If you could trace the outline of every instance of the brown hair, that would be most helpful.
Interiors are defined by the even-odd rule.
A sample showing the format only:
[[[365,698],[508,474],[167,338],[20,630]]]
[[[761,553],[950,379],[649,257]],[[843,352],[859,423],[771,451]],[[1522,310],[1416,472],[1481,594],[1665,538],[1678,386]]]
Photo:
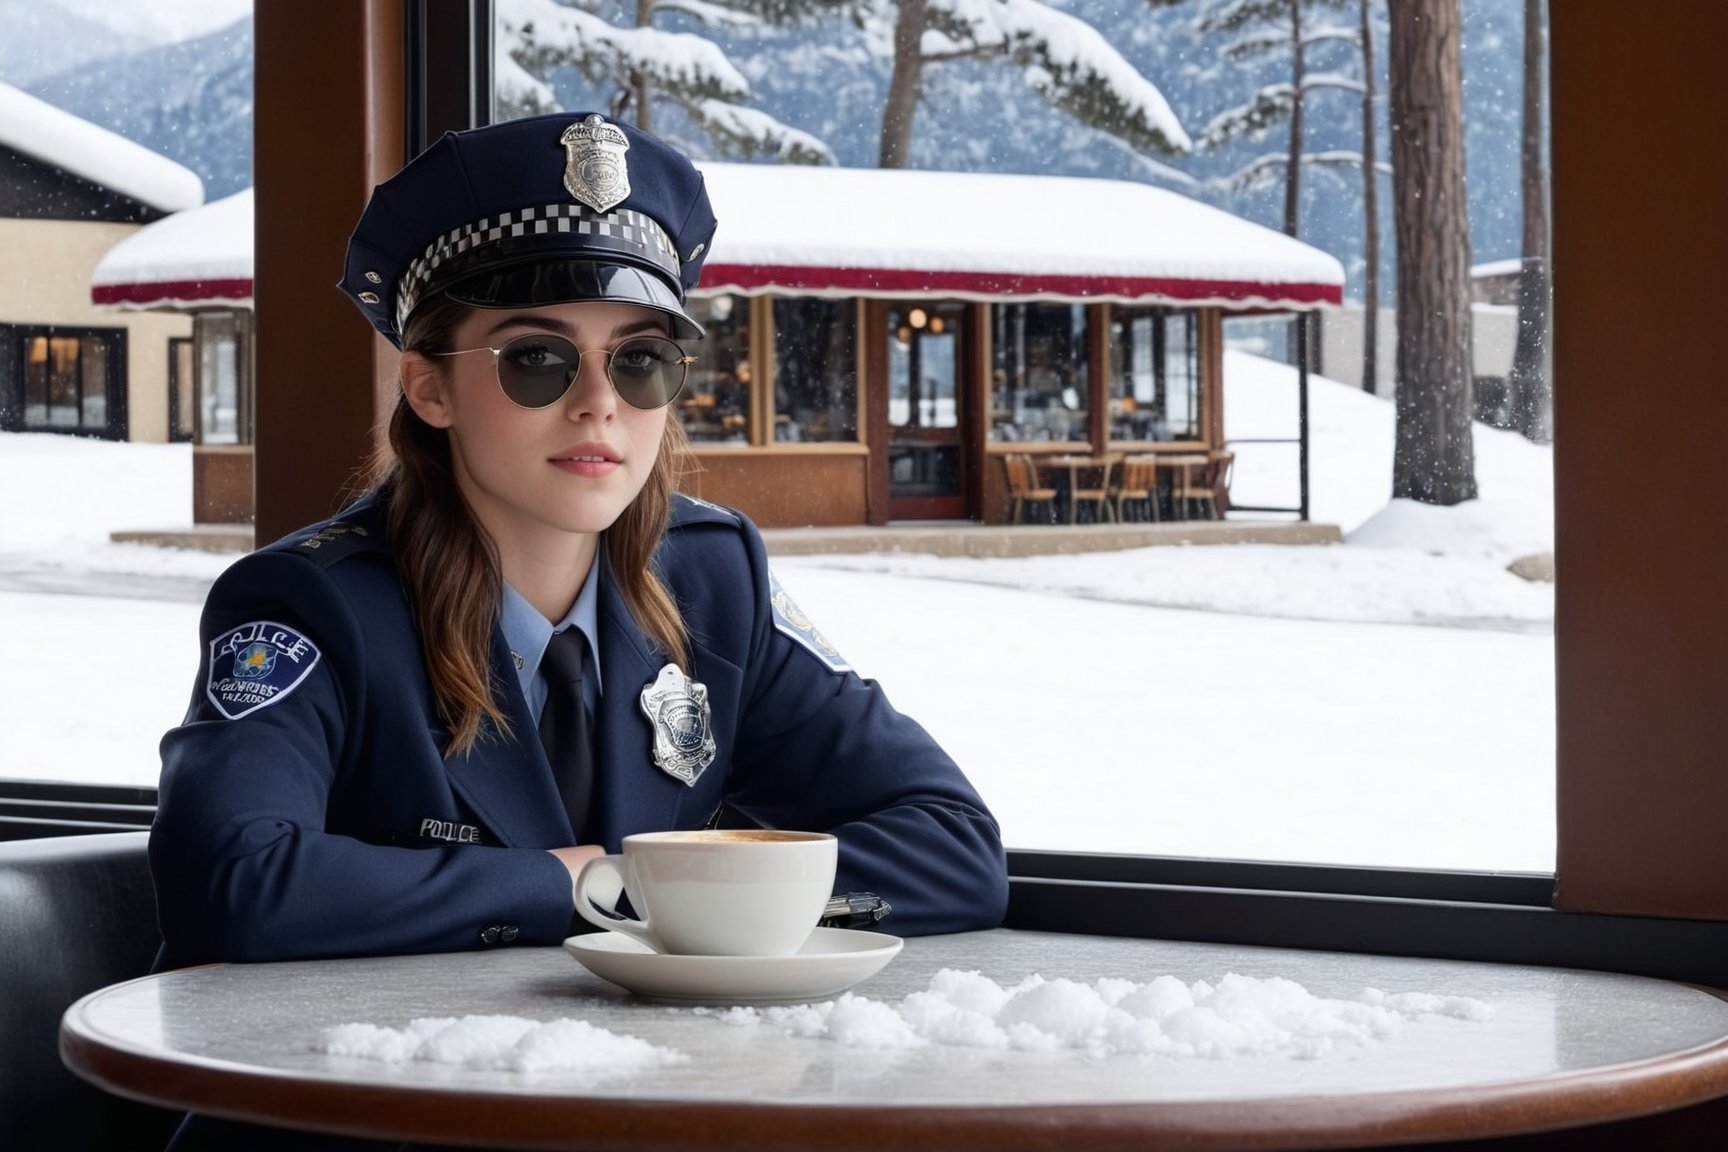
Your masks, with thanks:
[[[501,612],[502,571],[495,545],[467,505],[456,485],[448,433],[421,420],[400,392],[388,426],[387,445],[378,446],[368,480],[388,506],[388,536],[420,636],[423,658],[441,720],[451,733],[445,755],[459,755],[472,748],[488,721],[499,734],[511,734],[489,674],[491,638]],[[603,549],[624,602],[648,638],[677,665],[689,672],[688,639],[678,607],[651,567],[654,553],[669,524],[671,500],[689,446],[680,423],[669,413],[656,458],[644,488],[602,536]],[[404,350],[430,354],[450,351],[454,329],[468,308],[441,297],[423,304],[404,327]]]

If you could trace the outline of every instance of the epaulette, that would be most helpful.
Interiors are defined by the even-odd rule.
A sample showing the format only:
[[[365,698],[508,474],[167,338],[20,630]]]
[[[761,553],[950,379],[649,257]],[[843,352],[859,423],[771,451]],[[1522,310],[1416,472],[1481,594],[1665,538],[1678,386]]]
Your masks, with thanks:
[[[722,524],[734,528],[742,528],[743,518],[737,511],[682,493],[673,493],[669,527],[679,528],[702,523]]]
[[[369,500],[354,505],[335,518],[302,530],[283,539],[272,547],[283,551],[301,555],[326,568],[350,556],[365,552],[387,552],[388,548],[383,519],[374,503]]]

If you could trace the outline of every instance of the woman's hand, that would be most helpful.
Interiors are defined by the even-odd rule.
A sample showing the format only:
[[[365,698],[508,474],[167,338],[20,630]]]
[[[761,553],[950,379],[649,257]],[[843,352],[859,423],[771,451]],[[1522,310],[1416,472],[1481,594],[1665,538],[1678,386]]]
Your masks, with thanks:
[[[572,888],[572,905],[575,905],[575,882],[581,871],[588,861],[605,854],[605,849],[599,845],[578,845],[567,847],[547,850],[563,863],[570,875]]]

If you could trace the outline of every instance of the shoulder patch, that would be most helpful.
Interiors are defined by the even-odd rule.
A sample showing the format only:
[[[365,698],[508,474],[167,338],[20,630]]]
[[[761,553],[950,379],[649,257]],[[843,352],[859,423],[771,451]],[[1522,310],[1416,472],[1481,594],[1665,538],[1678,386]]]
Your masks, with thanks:
[[[774,573],[770,569],[770,595],[773,618],[776,628],[814,655],[831,670],[838,672],[852,671],[851,666],[828,639],[818,630],[785,590]]]
[[[320,651],[310,640],[292,628],[270,621],[255,621],[224,632],[211,641],[206,695],[219,712],[229,719],[237,719],[282,700],[301,684],[319,661]]]
[[[671,509],[670,526],[677,527],[695,523],[718,523],[740,528],[743,518],[734,510],[682,493],[676,493],[673,497]]]

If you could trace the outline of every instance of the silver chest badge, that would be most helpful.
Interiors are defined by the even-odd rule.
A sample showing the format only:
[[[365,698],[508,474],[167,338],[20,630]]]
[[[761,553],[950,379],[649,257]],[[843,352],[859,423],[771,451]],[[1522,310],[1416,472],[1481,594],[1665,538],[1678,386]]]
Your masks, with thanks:
[[[566,128],[560,139],[566,150],[565,187],[576,200],[598,212],[604,213],[628,198],[631,192],[625,154],[630,145],[623,131],[595,114],[591,114],[585,119]]]
[[[706,686],[690,679],[674,664],[669,663],[660,670],[656,679],[644,687],[640,695],[640,705],[654,732],[653,758],[656,766],[691,787],[716,757],[716,745],[711,728],[711,714]]]

